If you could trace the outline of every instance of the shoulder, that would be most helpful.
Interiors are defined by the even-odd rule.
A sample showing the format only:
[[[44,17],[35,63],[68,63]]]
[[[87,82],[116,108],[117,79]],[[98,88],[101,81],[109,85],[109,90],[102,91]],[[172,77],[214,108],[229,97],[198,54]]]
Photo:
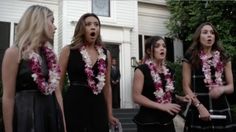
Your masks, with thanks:
[[[6,48],[5,55],[6,56],[12,57],[12,59],[18,59],[19,55],[19,49],[17,47],[13,46],[11,48],[10,46],[7,50]]]
[[[185,53],[184,56],[183,60],[181,61],[189,63],[192,55],[189,51]]]
[[[64,57],[64,55],[68,56],[70,52],[70,48],[71,49],[69,45],[64,46],[61,50],[61,55],[63,55]]]
[[[135,72],[138,68],[141,72],[145,73],[143,72],[145,72],[149,70],[149,69],[148,65],[144,64],[142,64],[138,66],[135,68]]]

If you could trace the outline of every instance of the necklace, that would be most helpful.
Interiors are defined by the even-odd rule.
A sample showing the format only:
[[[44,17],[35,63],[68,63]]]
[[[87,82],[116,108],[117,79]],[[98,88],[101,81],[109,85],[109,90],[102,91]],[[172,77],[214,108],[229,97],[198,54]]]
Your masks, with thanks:
[[[33,80],[34,80],[37,85],[39,90],[45,95],[48,95],[53,93],[57,87],[59,82],[60,76],[59,78],[60,69],[58,65],[56,60],[56,56],[53,51],[53,49],[48,45],[50,44],[45,44],[42,48],[42,52],[44,53],[46,57],[46,61],[49,73],[47,82],[45,76],[43,75],[41,65],[42,67],[42,60],[41,56],[37,53],[33,51],[29,53],[29,64],[33,74],[32,75]]]
[[[164,65],[162,65],[162,69],[164,74],[165,81],[166,79],[165,92],[163,89],[164,86],[163,85],[160,77],[158,72],[156,68],[156,64],[151,60],[150,59],[145,61],[145,64],[147,64],[150,70],[150,73],[152,77],[154,83],[155,89],[154,95],[155,95],[157,103],[163,103],[161,104],[170,103],[172,100],[172,94],[174,90],[173,78],[172,80],[171,76],[171,73],[170,73],[168,68]]]
[[[94,72],[92,68],[92,62],[88,53],[86,50],[85,46],[82,46],[80,50],[80,52],[82,55],[83,60],[85,63],[85,73],[86,73],[88,80],[87,78],[88,84],[89,86],[95,95],[98,95],[102,90],[105,85],[105,80],[106,66],[105,59],[106,61],[106,56],[103,51],[103,48],[100,46],[95,46],[95,47],[98,52],[98,75],[95,77]],[[96,85],[95,78],[98,80],[98,82]]]
[[[213,59],[208,59],[208,56],[204,53],[205,52],[201,50],[199,54],[200,58],[202,62],[202,70],[204,74],[205,80],[204,78],[204,83],[210,85],[221,85],[219,86],[223,85],[222,78],[223,68],[223,64],[221,60],[220,59],[220,52],[218,51],[214,51],[213,54]],[[215,80],[213,81],[211,77],[211,67],[212,65],[215,69]]]

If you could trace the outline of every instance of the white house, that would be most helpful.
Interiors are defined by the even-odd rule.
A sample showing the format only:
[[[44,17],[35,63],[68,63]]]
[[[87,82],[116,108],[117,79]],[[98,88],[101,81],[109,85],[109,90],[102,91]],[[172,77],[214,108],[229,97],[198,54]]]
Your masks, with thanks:
[[[165,0],[0,0],[0,36],[4,39],[0,39],[0,63],[5,50],[8,46],[13,44],[14,38],[15,27],[23,13],[30,5],[37,4],[44,5],[50,8],[54,12],[55,24],[58,28],[55,37],[54,46],[56,53],[59,53],[61,48],[66,45],[70,44],[76,23],[82,14],[89,12],[97,13],[102,23],[101,30],[102,38],[105,44],[112,54],[112,56],[118,59],[121,75],[120,87],[121,89],[121,108],[133,108],[135,105],[132,100],[131,92],[132,90],[132,82],[134,69],[132,66],[131,58],[136,58],[137,61],[142,58],[144,51],[144,40],[150,36],[159,35],[165,37],[165,35],[168,31],[165,25],[169,18],[170,14],[166,5]],[[177,43],[178,41],[170,39],[170,43],[168,48],[171,52],[170,56],[174,61],[178,57],[182,57],[182,45]]]

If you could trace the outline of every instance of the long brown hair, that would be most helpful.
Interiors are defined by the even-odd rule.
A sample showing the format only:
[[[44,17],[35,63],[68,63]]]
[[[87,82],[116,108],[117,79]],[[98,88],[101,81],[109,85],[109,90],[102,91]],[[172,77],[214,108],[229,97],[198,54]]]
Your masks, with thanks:
[[[95,42],[96,45],[102,45],[102,41],[100,33],[101,25],[101,23],[97,15],[93,13],[86,13],[82,15],[78,21],[75,28],[73,38],[71,44],[71,48],[74,49],[80,48],[86,41],[85,34],[85,25],[86,27],[85,23],[86,25],[85,20],[86,18],[91,16],[96,18],[98,20],[99,24],[99,34]]]
[[[192,42],[191,46],[188,49],[186,53],[189,54],[191,54],[190,61],[191,65],[194,67],[199,67],[200,63],[199,53],[202,48],[202,45],[200,41],[200,36],[202,28],[207,25],[211,26],[215,35],[215,41],[213,45],[212,44],[212,49],[210,50],[214,51],[218,50],[221,54],[221,59],[225,64],[228,60],[230,58],[226,55],[224,50],[219,40],[219,34],[216,29],[213,25],[213,24],[209,22],[205,22],[198,26],[193,35]]]

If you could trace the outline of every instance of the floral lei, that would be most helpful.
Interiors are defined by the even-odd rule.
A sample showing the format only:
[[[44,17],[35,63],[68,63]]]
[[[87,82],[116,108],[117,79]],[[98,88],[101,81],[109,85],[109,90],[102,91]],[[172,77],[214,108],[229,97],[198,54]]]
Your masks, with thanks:
[[[147,64],[150,70],[151,75],[154,82],[154,84],[156,91],[154,92],[154,96],[155,94],[157,100],[155,100],[159,103],[164,103],[162,104],[168,103],[172,101],[172,94],[174,90],[174,86],[173,81],[171,77],[171,74],[165,64],[162,67],[164,74],[165,80],[167,81],[165,87],[165,92],[164,92],[161,79],[158,72],[156,68],[156,64],[152,62],[154,61],[150,60],[151,59],[145,61],[145,64]]]
[[[223,85],[223,82],[221,76],[222,78],[223,68],[223,63],[220,59],[220,52],[218,51],[214,51],[213,54],[213,59],[208,59],[208,56],[204,53],[205,52],[201,50],[199,54],[200,58],[202,62],[202,70],[204,74],[205,80],[204,78],[204,83],[208,84],[209,85],[221,85],[219,86]],[[213,66],[214,67],[216,71],[215,72],[215,78],[214,83],[211,77],[211,66]]]
[[[47,81],[46,80],[44,74],[43,76],[41,65],[42,67],[42,60],[41,56],[37,53],[33,51],[29,53],[29,63],[31,70],[33,74],[32,75],[33,80],[35,81],[37,85],[39,90],[45,95],[48,95],[53,93],[57,87],[58,86],[60,77],[59,78],[60,70],[56,60],[56,56],[53,51],[49,44],[45,44],[42,48],[43,55],[44,53],[46,57],[46,61],[49,73],[49,77]]]
[[[91,89],[95,95],[98,95],[102,90],[105,85],[105,80],[106,66],[105,59],[106,61],[106,56],[103,51],[103,48],[100,46],[95,46],[96,50],[97,50],[99,55],[98,56],[98,75],[94,78],[95,75],[94,74],[92,67],[92,62],[88,53],[86,50],[85,46],[82,46],[80,50],[80,52],[82,55],[83,60],[85,63],[85,72],[87,75],[88,80],[88,84]],[[97,78],[98,79],[98,83],[96,84],[95,80],[93,79]]]

